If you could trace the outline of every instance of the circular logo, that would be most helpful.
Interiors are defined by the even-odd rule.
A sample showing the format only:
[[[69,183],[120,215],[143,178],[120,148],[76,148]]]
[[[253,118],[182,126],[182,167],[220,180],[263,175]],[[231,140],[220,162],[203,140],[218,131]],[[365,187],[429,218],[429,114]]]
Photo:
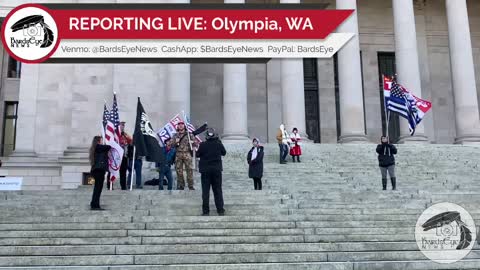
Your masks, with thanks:
[[[6,18],[2,26],[2,41],[4,46],[10,55],[19,61],[27,63],[39,63],[49,58],[55,51],[59,44],[58,29],[56,24],[53,18],[48,11],[43,6],[34,4],[26,4],[18,7],[11,11]]]
[[[121,165],[122,157],[121,157],[119,152],[114,148],[111,148],[111,149],[108,154],[109,158],[109,165],[112,170],[119,170]]]
[[[458,205],[450,203],[440,203],[431,206],[423,212],[417,221],[415,229],[415,236],[418,247],[426,257],[433,261],[440,263],[452,263],[460,260],[467,256],[475,244],[476,233],[476,229],[474,221],[471,215],[465,209]]]

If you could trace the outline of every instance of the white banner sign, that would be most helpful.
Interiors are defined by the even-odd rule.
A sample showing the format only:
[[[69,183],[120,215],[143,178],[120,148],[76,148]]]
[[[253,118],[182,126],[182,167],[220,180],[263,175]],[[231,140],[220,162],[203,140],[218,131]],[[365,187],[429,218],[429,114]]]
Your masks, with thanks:
[[[333,33],[323,40],[61,40],[59,46],[51,58],[330,58],[348,42],[353,36],[353,34],[345,33]]]
[[[23,179],[22,177],[0,177],[0,191],[14,191],[21,190]]]

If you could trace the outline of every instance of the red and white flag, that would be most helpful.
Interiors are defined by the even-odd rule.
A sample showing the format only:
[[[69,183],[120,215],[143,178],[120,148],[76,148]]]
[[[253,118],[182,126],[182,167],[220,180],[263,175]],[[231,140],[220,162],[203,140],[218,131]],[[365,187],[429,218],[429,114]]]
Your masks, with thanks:
[[[432,107],[432,103],[429,101],[420,98],[416,96],[403,86],[397,83],[400,87],[407,100],[410,104],[411,108],[413,108],[416,124],[420,123],[424,117],[424,116]],[[392,87],[394,81],[390,78],[384,75],[383,82],[383,86],[385,102],[387,103],[388,98],[390,98]]]
[[[112,182],[119,178],[120,176],[119,172],[122,160],[124,154],[124,150],[115,139],[116,133],[114,124],[108,119],[105,129],[105,144],[112,146],[108,154],[109,163],[110,181]]]

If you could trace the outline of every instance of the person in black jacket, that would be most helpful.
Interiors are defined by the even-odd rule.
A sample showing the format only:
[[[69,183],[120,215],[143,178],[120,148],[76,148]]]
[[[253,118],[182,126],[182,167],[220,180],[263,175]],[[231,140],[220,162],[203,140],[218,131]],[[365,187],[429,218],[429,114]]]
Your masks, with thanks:
[[[197,152],[197,157],[200,158],[199,165],[199,170],[201,174],[202,194],[203,205],[202,208],[204,216],[209,215],[209,203],[210,185],[212,188],[216,207],[219,215],[223,216],[225,212],[224,205],[222,187],[222,173],[223,169],[222,164],[222,156],[226,156],[226,151],[222,143],[213,129],[209,128],[206,135],[206,141],[201,143]]]
[[[392,190],[396,190],[395,162],[395,158],[394,155],[397,154],[397,149],[394,145],[389,143],[388,137],[382,135],[381,140],[381,144],[377,145],[376,151],[378,155],[379,166],[381,171],[382,179],[383,190],[386,190],[387,184],[387,171],[390,176],[392,186]]]
[[[260,144],[259,139],[255,138],[252,140],[253,146],[248,153],[247,157],[247,161],[249,165],[249,178],[253,178],[254,184],[254,190],[262,190],[262,181],[261,179],[263,175],[263,164],[264,148]]]
[[[89,158],[91,166],[91,173],[95,180],[92,198],[90,205],[92,210],[103,210],[100,206],[100,196],[102,191],[103,185],[105,178],[105,174],[108,169],[108,153],[111,147],[107,145],[103,145],[103,140],[101,136],[95,136],[92,141],[89,153]]]

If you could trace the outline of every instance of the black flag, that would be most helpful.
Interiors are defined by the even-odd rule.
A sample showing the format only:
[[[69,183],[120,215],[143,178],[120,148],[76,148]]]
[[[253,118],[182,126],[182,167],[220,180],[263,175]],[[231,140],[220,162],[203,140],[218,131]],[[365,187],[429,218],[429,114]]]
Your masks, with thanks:
[[[136,119],[134,135],[133,136],[133,143],[136,149],[136,156],[145,156],[147,161],[152,162],[165,163],[165,157],[164,152],[158,141],[157,136],[153,129],[150,121],[148,116],[145,111],[140,101],[140,98],[138,98]]]
[[[206,131],[208,127],[207,123],[205,123],[205,124],[198,128],[194,131],[191,133],[195,136],[196,136]]]

